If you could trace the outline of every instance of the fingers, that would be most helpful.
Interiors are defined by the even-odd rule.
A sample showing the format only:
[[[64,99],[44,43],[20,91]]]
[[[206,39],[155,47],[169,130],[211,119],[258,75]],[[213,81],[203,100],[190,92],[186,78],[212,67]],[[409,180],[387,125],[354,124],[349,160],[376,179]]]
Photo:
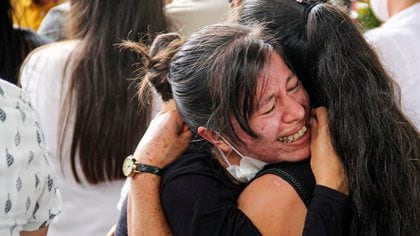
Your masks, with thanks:
[[[311,116],[310,120],[311,136],[311,143],[315,143],[314,142],[318,136],[318,126],[316,118]]]
[[[332,140],[329,129],[328,120],[328,110],[324,107],[318,107],[320,108],[313,109],[311,115],[311,165],[317,184],[320,185],[326,186],[339,191],[348,195],[348,187],[346,175],[341,161],[332,144]]]
[[[324,107],[319,107],[317,108],[312,110],[311,115],[310,126],[311,124],[311,141],[313,142],[317,139],[318,139],[320,135],[329,135],[328,116],[328,112],[326,108]]]
[[[312,110],[311,115],[311,148],[319,148],[319,146],[327,145],[330,146],[331,140],[329,131],[328,120],[328,112],[326,108],[324,107],[319,107],[317,108]]]
[[[317,123],[316,125],[326,127],[324,126],[328,126],[328,112],[326,108],[324,107],[319,107],[314,109],[313,109],[311,113],[311,117],[315,118]]]
[[[180,137],[183,139],[189,141],[187,142],[191,141],[192,137],[192,133],[187,125],[184,122],[182,130]]]

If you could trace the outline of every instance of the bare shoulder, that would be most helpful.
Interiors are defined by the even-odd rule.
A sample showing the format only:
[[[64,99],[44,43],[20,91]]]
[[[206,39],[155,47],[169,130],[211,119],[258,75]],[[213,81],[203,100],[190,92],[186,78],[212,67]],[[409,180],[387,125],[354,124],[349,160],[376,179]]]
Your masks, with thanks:
[[[266,174],[253,181],[242,193],[238,200],[238,206],[250,219],[263,235],[302,235],[304,223],[306,215],[306,208],[303,202],[300,198],[298,194],[290,184],[283,179],[273,174]]]

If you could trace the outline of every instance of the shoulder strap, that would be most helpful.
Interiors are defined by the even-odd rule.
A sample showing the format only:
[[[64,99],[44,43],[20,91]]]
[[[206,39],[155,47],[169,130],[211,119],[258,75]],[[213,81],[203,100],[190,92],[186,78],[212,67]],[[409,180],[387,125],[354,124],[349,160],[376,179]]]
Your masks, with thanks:
[[[310,205],[315,184],[315,180],[309,165],[309,161],[304,162],[294,163],[286,163],[271,165],[261,171],[257,174],[255,178],[267,174],[272,174],[276,175],[280,177],[289,183],[296,191],[308,209]]]

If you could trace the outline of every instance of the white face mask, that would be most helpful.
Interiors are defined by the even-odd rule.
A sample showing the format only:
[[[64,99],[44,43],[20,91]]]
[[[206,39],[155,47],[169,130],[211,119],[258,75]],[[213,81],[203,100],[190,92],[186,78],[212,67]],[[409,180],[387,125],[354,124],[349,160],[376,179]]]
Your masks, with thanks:
[[[388,8],[388,0],[370,0],[370,4],[373,12],[378,19],[383,22],[387,21],[390,18]]]
[[[228,145],[241,157],[240,163],[239,167],[238,165],[231,165],[226,156],[216,145],[216,147],[219,151],[228,166],[226,169],[232,176],[233,178],[242,183],[246,183],[253,179],[258,172],[263,169],[263,167],[268,164],[266,163],[251,157],[243,155],[226,140],[221,136],[219,135],[226,143]]]

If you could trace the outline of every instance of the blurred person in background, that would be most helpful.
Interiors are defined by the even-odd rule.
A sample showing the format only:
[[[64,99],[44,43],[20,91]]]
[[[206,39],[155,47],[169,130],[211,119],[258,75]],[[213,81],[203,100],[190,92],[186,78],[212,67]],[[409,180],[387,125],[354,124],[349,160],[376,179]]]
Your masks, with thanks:
[[[115,205],[118,200],[124,177],[121,171],[123,159],[135,149],[137,142],[142,136],[149,122],[152,108],[151,101],[140,102],[136,97],[136,87],[133,80],[137,73],[132,65],[138,62],[138,57],[130,51],[120,51],[117,44],[127,37],[148,44],[147,34],[154,35],[159,32],[168,30],[163,11],[163,1],[149,0],[73,0],[71,4],[70,20],[69,18],[71,40],[51,44],[36,51],[30,55],[22,68],[21,77],[22,86],[28,93],[35,108],[39,110],[41,123],[44,127],[48,152],[57,171],[63,198],[63,211],[49,231],[50,235],[64,236],[71,235],[105,235],[109,228],[116,222],[118,215]]]
[[[205,26],[225,21],[228,16],[229,4],[228,0],[173,0],[165,6],[165,12],[168,22],[171,31],[178,32],[182,35],[189,35],[195,31]]]
[[[22,90],[0,78],[0,150],[2,157],[0,164],[0,206],[4,210],[0,212],[0,235],[5,236],[45,236],[48,230],[48,226],[55,217],[60,214],[61,208],[61,197],[55,173],[48,159],[43,133],[39,121],[38,115],[32,107],[28,97]]]
[[[68,16],[70,9],[70,3],[71,2],[67,1],[63,3],[50,9],[45,17],[41,23],[39,28],[37,32],[41,35],[48,38],[53,41],[58,41],[63,40],[67,38],[66,27],[65,27],[67,22]]]
[[[58,4],[61,0],[13,0],[14,12],[14,23],[18,26],[32,29],[36,31],[41,23],[41,22],[49,10],[50,9]]]
[[[420,0],[371,0],[370,2],[372,9],[375,14],[384,24],[380,27],[367,32],[365,36],[370,43],[375,49],[384,65],[398,84],[401,90],[401,102],[403,111],[409,116],[419,131],[420,128],[420,70]]]
[[[26,56],[34,49],[49,42],[47,39],[41,37],[34,32],[30,30],[14,27],[12,15],[13,9],[10,0],[2,0],[0,4],[0,73],[0,77],[14,84],[17,83],[18,72],[21,65]]]
[[[227,0],[207,0],[203,1],[191,0],[165,0],[164,12],[169,26],[169,30],[173,32],[177,32],[184,36],[188,36],[193,32],[205,26],[212,24],[221,22],[227,20],[229,5]],[[48,38],[54,41],[59,41],[64,39],[67,37],[66,28],[66,18],[70,8],[70,4],[66,2],[50,9],[50,10],[42,22],[38,30],[39,34]]]

